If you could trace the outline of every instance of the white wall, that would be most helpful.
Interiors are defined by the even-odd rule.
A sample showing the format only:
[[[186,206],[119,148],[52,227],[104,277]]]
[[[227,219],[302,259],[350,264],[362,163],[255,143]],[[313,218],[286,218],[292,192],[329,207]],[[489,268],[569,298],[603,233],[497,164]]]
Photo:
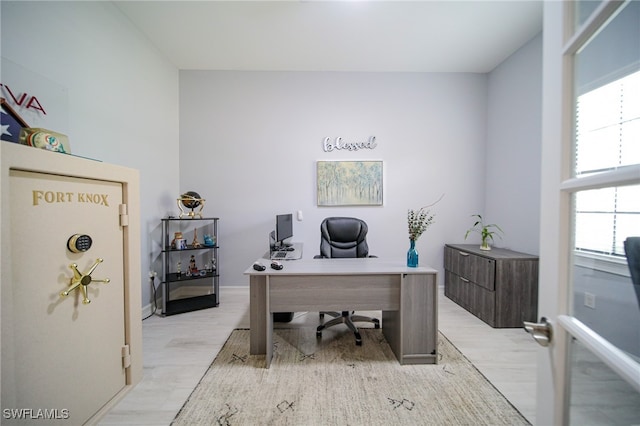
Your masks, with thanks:
[[[541,135],[542,48],[542,36],[539,35],[526,44],[491,72],[488,79],[488,116],[486,150],[486,175],[484,219],[489,223],[497,223],[505,233],[502,239],[494,238],[495,245],[537,255],[539,251],[540,209]]]
[[[127,19],[109,2],[13,2],[1,1],[2,23],[1,51],[3,64],[10,62],[31,71],[56,86],[65,88],[68,94],[68,127],[63,130],[69,137],[73,153],[140,170],[142,250],[142,304],[149,304],[150,287],[148,275],[150,260],[158,250],[152,237],[159,233],[159,220],[166,210],[173,207],[178,193],[178,70],[165,59],[132,27]],[[16,87],[32,87],[36,82],[23,75],[24,80],[11,82]],[[3,72],[2,78],[15,78]]]
[[[535,92],[529,102],[511,104],[514,94],[494,88],[534,73],[507,60],[495,74],[296,73],[178,71],[141,36],[110,2],[0,2],[2,14],[2,57],[68,90],[68,133],[74,153],[140,169],[142,214],[142,304],[147,305],[151,294],[146,272],[159,266],[160,218],[178,211],[174,200],[181,191],[196,190],[207,199],[205,214],[220,216],[222,285],[245,285],[244,269],[267,249],[267,236],[278,213],[304,211],[304,222],[294,222],[295,239],[304,242],[306,258],[315,255],[319,244],[318,229],[320,221],[328,215],[346,214],[360,216],[370,224],[370,243],[373,254],[404,259],[407,249],[406,210],[433,202],[444,192],[445,197],[434,209],[437,221],[418,241],[421,262],[442,269],[442,245],[447,242],[464,242],[464,233],[471,224],[470,215],[480,212],[506,226],[511,249],[536,252],[524,245],[533,229],[510,225],[507,217],[495,217],[489,206],[511,203],[512,193],[490,190],[501,187],[500,177],[489,175],[485,200],[485,140],[497,140],[502,103],[509,104],[505,114],[517,107],[524,130],[538,125]],[[318,208],[315,203],[315,163],[319,160],[367,160],[383,160],[385,169],[384,207]],[[358,140],[376,135],[379,147],[370,151],[324,153],[321,142],[327,136]],[[512,161],[517,169],[531,166],[529,157],[508,150],[505,165]],[[525,63],[533,63],[536,49],[525,48]],[[501,121],[516,132],[512,115]],[[500,174],[514,181],[510,168]],[[536,169],[525,178],[537,182]],[[540,140],[530,141],[534,152]]]
[[[318,253],[320,221],[329,215],[354,215],[370,223],[369,247],[375,255],[405,259],[407,246],[406,210],[429,204],[445,193],[443,200],[433,208],[437,221],[419,240],[420,263],[442,270],[443,245],[448,242],[461,243],[472,222],[470,215],[480,213],[500,224],[508,235],[495,245],[537,254],[539,213],[541,60],[541,37],[537,37],[488,75],[450,74],[180,71],[180,98],[181,190],[195,190],[207,199],[207,215],[221,217],[221,285],[244,285],[248,281],[241,273],[267,250],[267,237],[278,213],[303,211],[304,221],[294,223],[294,240],[304,242],[304,258]],[[315,167],[317,160],[368,160],[384,160],[384,205],[380,207],[316,207]],[[363,140],[374,134],[379,144],[374,150],[323,152],[322,138],[341,136],[348,140]],[[467,242],[476,242],[472,235]]]
[[[573,315],[617,347],[640,358],[640,331],[637,326],[640,322],[640,311],[638,307],[638,299],[630,277],[596,270],[591,267],[573,266]],[[592,294],[596,300],[594,309],[585,306],[585,292]]]
[[[434,208],[436,223],[417,241],[421,264],[441,269],[444,242],[461,242],[470,223],[469,215],[479,210],[484,203],[484,149],[486,129],[486,75],[468,74],[445,74],[180,71],[180,108],[181,190],[194,190],[207,199],[206,214],[221,217],[221,285],[245,285],[248,281],[241,273],[268,249],[268,232],[274,227],[276,213],[303,211],[304,221],[294,223],[294,240],[304,242],[304,257],[313,257],[319,249],[319,225],[324,217],[332,215],[351,215],[363,218],[369,225],[369,243],[372,254],[405,260],[408,247],[406,213],[408,208],[419,208],[445,196]],[[380,207],[316,207],[315,169],[317,160],[368,160],[384,160],[384,205]],[[363,140],[375,135],[378,145],[374,150],[323,152],[322,138],[341,136],[348,140]]]

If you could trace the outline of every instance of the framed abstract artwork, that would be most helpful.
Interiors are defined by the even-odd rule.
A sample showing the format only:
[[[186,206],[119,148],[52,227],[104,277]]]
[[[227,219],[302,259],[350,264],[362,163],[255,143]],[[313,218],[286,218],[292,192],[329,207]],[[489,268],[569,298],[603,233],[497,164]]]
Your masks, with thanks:
[[[383,161],[317,161],[317,206],[383,206]]]

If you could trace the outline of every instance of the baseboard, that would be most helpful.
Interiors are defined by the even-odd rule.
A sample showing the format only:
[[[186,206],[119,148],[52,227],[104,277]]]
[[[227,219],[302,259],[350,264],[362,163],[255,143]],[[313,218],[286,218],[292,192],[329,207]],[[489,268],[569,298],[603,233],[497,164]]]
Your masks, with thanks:
[[[154,306],[152,305],[154,304],[150,303],[145,306],[142,307],[142,318],[144,319],[152,315]]]

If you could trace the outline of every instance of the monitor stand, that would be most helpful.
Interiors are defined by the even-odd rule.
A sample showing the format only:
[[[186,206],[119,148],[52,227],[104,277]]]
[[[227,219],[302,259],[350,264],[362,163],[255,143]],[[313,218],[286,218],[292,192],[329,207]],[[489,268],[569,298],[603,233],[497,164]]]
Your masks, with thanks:
[[[275,237],[275,231],[271,231],[269,235],[269,245],[270,251],[294,251],[293,244],[282,242],[276,242]]]

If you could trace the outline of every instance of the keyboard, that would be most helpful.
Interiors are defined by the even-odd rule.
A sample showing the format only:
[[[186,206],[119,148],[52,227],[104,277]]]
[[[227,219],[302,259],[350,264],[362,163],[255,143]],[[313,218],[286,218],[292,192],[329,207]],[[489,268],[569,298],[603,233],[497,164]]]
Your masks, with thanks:
[[[296,246],[290,245],[292,246],[282,247],[278,246],[270,248],[272,249],[268,252],[267,257],[274,260],[293,260],[302,258],[302,243],[296,243],[295,242]]]

